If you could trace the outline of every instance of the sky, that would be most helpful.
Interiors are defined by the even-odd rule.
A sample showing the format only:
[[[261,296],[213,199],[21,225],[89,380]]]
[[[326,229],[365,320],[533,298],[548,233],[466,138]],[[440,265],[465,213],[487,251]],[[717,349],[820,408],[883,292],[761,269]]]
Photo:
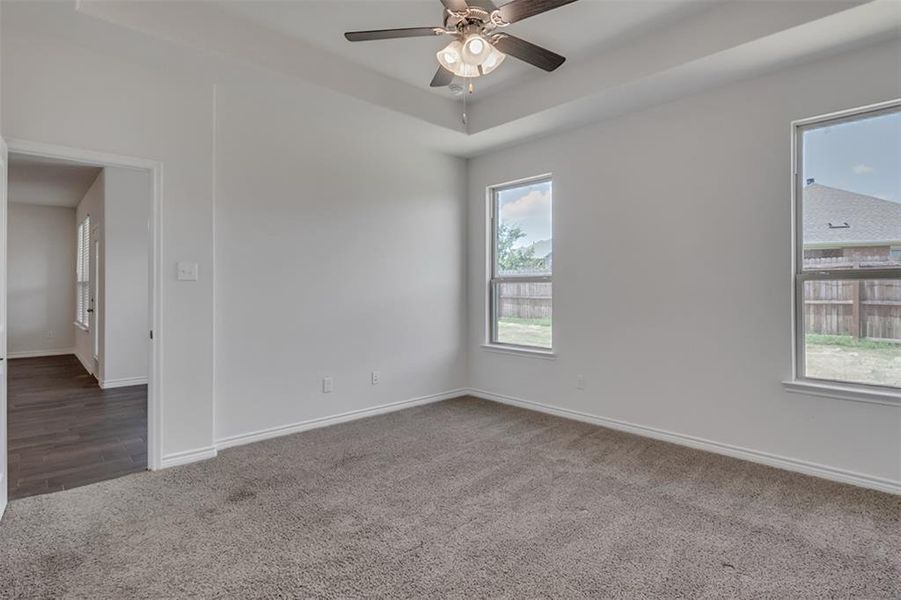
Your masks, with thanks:
[[[901,203],[901,111],[860,120],[811,130],[804,133],[804,152],[803,179],[813,178],[820,184]]]
[[[551,182],[542,182],[534,184],[500,191],[498,195],[500,222],[519,227],[527,235],[516,243],[514,247],[523,247],[528,246],[537,241],[550,240],[552,235],[551,214]]]

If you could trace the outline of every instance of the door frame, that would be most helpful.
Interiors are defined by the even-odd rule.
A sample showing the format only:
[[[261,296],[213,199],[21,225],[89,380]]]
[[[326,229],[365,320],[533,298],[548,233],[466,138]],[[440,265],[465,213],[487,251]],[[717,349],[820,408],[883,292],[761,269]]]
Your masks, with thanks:
[[[7,171],[8,157],[5,140],[0,136],[0,261],[0,318],[0,374],[0,518],[2,518],[8,503],[8,489],[9,471],[8,467],[7,390],[7,354],[6,341],[7,317],[6,313],[7,299],[6,281],[7,263]]]
[[[91,312],[89,318],[91,337],[91,353],[93,374],[99,382],[103,380],[101,372],[100,357],[101,351],[100,322],[104,319],[101,310],[101,294],[100,281],[102,253],[101,239],[97,232],[101,229],[99,224],[93,224],[89,236],[89,242],[91,246],[89,263],[91,267],[90,280],[90,306]]]
[[[150,288],[150,346],[148,370],[148,392],[147,453],[149,470],[159,470],[162,466],[162,368],[163,280],[161,271],[162,257],[162,223],[163,163],[155,160],[108,153],[12,138],[6,138],[9,153],[46,158],[54,158],[96,166],[121,167],[150,171],[152,178],[152,204],[150,214],[150,253],[151,259]],[[2,198],[4,214],[6,207],[6,199]]]

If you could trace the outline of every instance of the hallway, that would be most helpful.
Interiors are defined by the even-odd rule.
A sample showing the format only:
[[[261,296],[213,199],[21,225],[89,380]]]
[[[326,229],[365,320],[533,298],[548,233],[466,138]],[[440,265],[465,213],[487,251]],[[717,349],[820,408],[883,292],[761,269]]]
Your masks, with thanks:
[[[147,466],[147,385],[102,390],[74,355],[12,359],[8,366],[9,498],[13,499],[72,488],[145,470]]]

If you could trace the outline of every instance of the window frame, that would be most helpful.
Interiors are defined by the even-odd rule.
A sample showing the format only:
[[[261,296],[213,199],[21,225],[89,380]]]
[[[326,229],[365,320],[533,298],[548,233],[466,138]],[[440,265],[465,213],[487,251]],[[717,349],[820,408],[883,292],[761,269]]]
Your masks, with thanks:
[[[488,230],[487,307],[486,340],[484,346],[489,349],[503,350],[518,353],[548,356],[555,356],[554,347],[554,312],[552,307],[551,316],[551,347],[517,344],[497,341],[497,294],[499,286],[504,283],[528,283],[532,282],[549,283],[551,287],[551,302],[553,308],[553,265],[550,275],[510,275],[498,276],[497,271],[497,251],[498,201],[499,193],[508,190],[543,183],[551,184],[551,252],[554,252],[553,215],[554,206],[553,177],[551,173],[544,174],[490,186],[487,187],[488,209]]]
[[[803,169],[803,135],[806,131],[895,112],[901,111],[901,98],[885,102],[794,121],[791,128],[792,158],[792,267],[792,299],[792,380],[784,383],[784,387],[789,391],[850,400],[892,404],[901,403],[901,387],[808,377],[806,373],[806,361],[804,287],[806,281],[846,280],[901,279],[901,267],[864,269],[803,270],[803,189],[805,185]]]

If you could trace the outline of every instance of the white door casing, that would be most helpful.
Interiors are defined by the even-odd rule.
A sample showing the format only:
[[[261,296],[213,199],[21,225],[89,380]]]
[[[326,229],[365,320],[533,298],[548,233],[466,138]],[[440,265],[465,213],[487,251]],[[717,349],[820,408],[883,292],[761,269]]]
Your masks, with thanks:
[[[161,382],[162,348],[161,344],[163,315],[162,300],[163,277],[161,268],[162,252],[161,220],[163,183],[163,164],[155,160],[121,155],[18,139],[10,138],[9,143],[14,153],[53,159],[58,159],[85,164],[142,169],[149,171],[152,175],[151,245],[150,304],[152,337],[149,361],[148,400],[148,467],[152,470],[163,468],[162,443],[162,397]],[[6,440],[4,436],[0,441],[0,452],[6,452]],[[5,307],[5,287],[0,290]],[[0,259],[5,269],[5,250]],[[4,326],[3,350],[5,354],[5,330]],[[5,308],[3,308],[3,317],[5,326]],[[101,363],[103,351],[101,338]],[[6,204],[2,202],[4,212]]]
[[[6,349],[7,327],[6,276],[7,254],[6,238],[7,230],[7,175],[8,155],[6,143],[0,137],[0,519],[7,505],[8,493],[7,431],[7,381]]]
[[[93,366],[93,374],[98,381],[102,381],[101,364],[100,314],[101,306],[101,287],[100,244],[99,227],[95,224],[90,231],[90,241],[91,245],[90,254],[90,299],[89,328],[91,336]]]

